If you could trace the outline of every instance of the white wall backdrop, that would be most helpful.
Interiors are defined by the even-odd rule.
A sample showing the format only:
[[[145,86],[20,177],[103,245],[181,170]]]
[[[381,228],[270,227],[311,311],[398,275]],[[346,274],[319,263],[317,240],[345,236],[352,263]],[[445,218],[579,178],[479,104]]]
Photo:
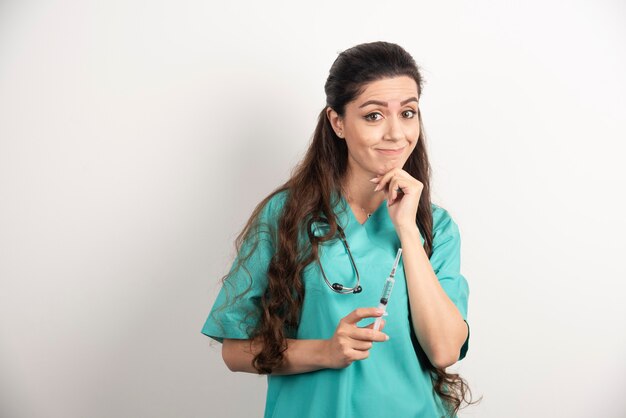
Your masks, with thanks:
[[[285,180],[305,149],[324,101],[323,84],[336,53],[358,43],[377,40],[397,42],[413,54],[427,79],[421,103],[434,175],[434,201],[446,207],[459,223],[463,240],[463,271],[470,283],[469,317],[472,333],[468,357],[452,368],[463,375],[482,402],[461,412],[461,417],[623,417],[626,413],[626,303],[624,161],[626,154],[626,3],[619,1],[427,2],[423,1],[215,2],[194,0],[28,1],[0,1],[0,414],[3,418],[242,417],[262,416],[266,386],[264,377],[230,373],[222,362],[220,349],[199,332],[233,256],[233,240],[258,201]]]

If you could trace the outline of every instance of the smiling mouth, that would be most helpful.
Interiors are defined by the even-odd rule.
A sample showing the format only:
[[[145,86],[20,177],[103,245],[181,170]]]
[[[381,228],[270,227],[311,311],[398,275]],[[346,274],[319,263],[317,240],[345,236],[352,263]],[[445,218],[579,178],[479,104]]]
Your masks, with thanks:
[[[400,154],[404,151],[405,147],[401,147],[403,148],[395,149],[376,149],[377,151],[386,155],[395,155]]]

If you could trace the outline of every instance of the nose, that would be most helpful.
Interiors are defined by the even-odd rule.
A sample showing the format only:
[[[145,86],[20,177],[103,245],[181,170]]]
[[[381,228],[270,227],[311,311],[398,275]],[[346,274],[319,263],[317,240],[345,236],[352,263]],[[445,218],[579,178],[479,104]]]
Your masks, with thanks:
[[[383,139],[396,142],[402,139],[404,135],[400,122],[395,118],[388,118],[387,121],[387,128]]]

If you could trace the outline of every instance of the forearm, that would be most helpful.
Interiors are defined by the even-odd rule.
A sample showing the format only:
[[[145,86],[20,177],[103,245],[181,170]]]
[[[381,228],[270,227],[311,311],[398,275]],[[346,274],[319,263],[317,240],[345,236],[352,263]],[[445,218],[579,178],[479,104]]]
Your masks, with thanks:
[[[287,339],[288,346],[287,350],[283,353],[284,359],[282,363],[279,367],[272,371],[272,375],[286,375],[304,373],[327,368],[326,359],[327,340]],[[252,363],[255,356],[261,351],[262,347],[261,342],[255,342],[251,344],[250,340],[225,339],[222,348],[222,355],[225,362],[231,371],[254,373],[258,374],[258,371],[253,367]]]
[[[403,262],[410,304],[412,323],[418,341],[433,365],[444,368],[456,363],[461,348],[467,337],[468,329],[458,309],[447,295],[441,286],[422,245],[418,228],[416,226],[400,229],[398,233],[403,251]]]

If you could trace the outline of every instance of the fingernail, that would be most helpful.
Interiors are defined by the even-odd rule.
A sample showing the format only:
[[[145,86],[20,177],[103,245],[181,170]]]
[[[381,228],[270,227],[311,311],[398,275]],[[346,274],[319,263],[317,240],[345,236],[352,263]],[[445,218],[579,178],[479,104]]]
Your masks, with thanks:
[[[378,178],[374,177],[376,178],[373,178],[368,181],[373,182],[375,183],[378,182]]]
[[[374,191],[378,191],[380,187],[380,185],[381,184],[377,185],[375,189],[374,190]]]
[[[376,309],[376,313],[378,314],[382,314],[385,312],[381,309]]]
[[[390,339],[389,335],[386,335],[385,338],[386,342],[387,341]]]

